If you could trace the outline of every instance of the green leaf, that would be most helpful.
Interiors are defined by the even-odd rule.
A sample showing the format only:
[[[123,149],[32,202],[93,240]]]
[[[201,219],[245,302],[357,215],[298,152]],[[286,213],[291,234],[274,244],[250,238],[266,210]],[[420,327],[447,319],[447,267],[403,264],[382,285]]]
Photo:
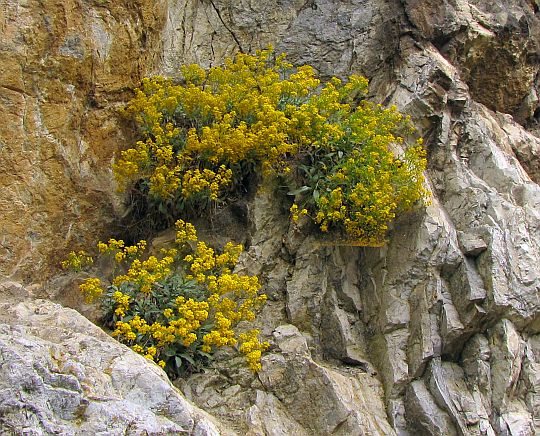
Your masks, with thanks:
[[[175,356],[175,363],[177,368],[181,368],[182,367],[182,363],[183,363],[181,358],[177,356]]]
[[[189,362],[190,364],[195,365],[195,361],[194,360],[189,354],[185,353],[181,353],[180,355],[182,359],[183,359]]]
[[[310,191],[312,188],[309,186],[303,186],[293,191],[289,191],[287,194],[287,195],[294,196]]]
[[[199,351],[198,350],[198,354],[210,360],[213,360],[213,355],[205,352]]]
[[[176,355],[177,350],[173,349],[175,348],[168,347],[163,350],[164,355],[168,357],[171,357]]]

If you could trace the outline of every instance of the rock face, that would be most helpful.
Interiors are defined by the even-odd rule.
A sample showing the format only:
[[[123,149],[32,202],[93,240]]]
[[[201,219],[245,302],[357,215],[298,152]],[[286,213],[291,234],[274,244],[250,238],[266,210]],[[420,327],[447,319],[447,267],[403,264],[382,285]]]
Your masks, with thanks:
[[[281,3],[266,2],[259,4],[216,1],[208,9],[203,25],[213,29],[212,39],[204,45],[200,32],[182,36],[167,28],[168,41],[190,41],[165,54],[165,71],[174,75],[174,58],[200,62],[212,58],[206,50],[227,54],[236,49],[248,50],[270,41],[288,53],[293,62],[314,64],[323,76],[361,72],[371,78],[373,95],[411,115],[426,141],[429,154],[428,178],[433,194],[432,205],[398,220],[384,249],[363,249],[323,246],[306,231],[283,230],[286,223],[267,211],[280,200],[257,199],[252,205],[252,245],[246,267],[267,277],[275,299],[262,326],[273,325],[276,350],[282,349],[278,337],[287,322],[297,327],[308,345],[309,357],[329,371],[354,368],[346,383],[355,386],[360,369],[364,378],[375,380],[375,371],[383,384],[387,423],[400,434],[418,431],[424,434],[533,434],[539,431],[538,406],[533,400],[539,388],[522,362],[532,351],[539,328],[540,194],[538,174],[539,137],[522,127],[534,124],[538,108],[537,88],[540,21],[537,17],[538,4],[529,2],[441,2],[419,1],[391,2],[376,1]],[[251,395],[251,405],[266,401],[270,394],[277,398],[288,423],[291,419],[310,435],[338,432],[316,399],[324,389],[306,392],[313,383],[307,359],[300,374],[292,361],[280,353],[267,355],[260,379],[266,395]],[[217,415],[230,419],[231,413],[207,401],[228,389],[227,383],[191,390],[191,398]],[[384,426],[377,429],[368,423],[344,421],[344,432],[389,433]],[[361,410],[371,424],[381,417],[376,405],[367,410],[354,398],[352,410]],[[327,381],[325,397],[347,398],[337,385]],[[244,386],[232,398],[240,398],[255,386]],[[338,401],[331,406],[337,417],[342,407]],[[298,399],[312,398],[311,408]],[[241,401],[227,401],[240,409]],[[316,417],[310,415],[312,407],[320,412]],[[306,347],[297,344],[301,356]],[[232,414],[237,423],[242,414]],[[197,377],[187,385],[200,383]],[[276,368],[286,368],[275,376]],[[238,378],[230,382],[242,386]]]
[[[97,235],[108,236],[110,223],[115,215],[115,189],[110,170],[110,162],[114,153],[131,135],[116,113],[121,103],[130,98],[132,89],[160,58],[160,36],[165,17],[165,6],[163,2],[141,0],[125,2],[93,0],[1,0],[0,5],[2,39],[0,46],[0,115],[3,121],[0,127],[0,164],[3,169],[0,179],[0,226],[2,230],[0,249],[0,275],[28,283],[49,277],[67,252],[93,243]]]
[[[135,435],[182,434],[215,435],[228,433],[225,429],[220,430],[206,414],[187,402],[180,392],[172,386],[160,368],[116,341],[72,309],[67,309],[46,300],[36,300],[13,305],[1,304],[0,333],[0,430],[2,434],[52,434],[75,435],[100,434],[131,434]]]
[[[260,329],[272,344],[257,378],[252,376],[239,361],[224,353],[212,370],[179,383],[190,400],[239,433],[275,435],[382,434],[532,435],[540,433],[540,196],[539,76],[540,4],[537,0],[489,1],[470,0],[232,1],[228,0],[152,2],[154,9],[142,1],[111,6],[113,2],[51,2],[45,12],[32,2],[3,2],[5,32],[14,35],[12,44],[3,41],[4,67],[1,108],[6,118],[0,152],[10,171],[1,176],[5,226],[3,274],[30,279],[30,270],[45,270],[55,255],[37,227],[82,242],[94,237],[91,227],[104,228],[111,214],[89,208],[112,182],[106,168],[113,151],[117,124],[108,117],[142,72],[156,67],[163,73],[175,76],[180,63],[197,62],[209,67],[238,50],[250,51],[272,43],[296,64],[312,63],[323,77],[361,73],[370,77],[372,97],[411,116],[425,140],[429,164],[426,175],[433,196],[431,205],[398,218],[383,248],[346,247],[322,243],[307,223],[291,228],[287,218],[288,200],[265,188],[249,204],[248,249],[241,268],[262,277],[270,300],[261,316]],[[39,373],[44,338],[38,336],[31,347],[18,349],[32,365],[24,367],[43,387],[38,396],[44,398],[53,387]],[[115,407],[125,408],[138,388],[126,385]],[[61,411],[53,407],[46,419],[57,426],[66,425]],[[28,327],[15,328],[13,319],[2,328],[14,335],[33,334]],[[126,57],[121,48],[126,43],[130,53],[147,41],[143,57]],[[61,11],[67,26],[54,25],[55,11]],[[97,335],[92,347],[110,344],[104,335]],[[181,418],[162,425],[187,425],[186,411]],[[68,400],[82,395],[63,385]],[[147,414],[146,429],[159,420]],[[38,29],[32,40],[25,31],[32,26]],[[67,186],[66,195],[58,193],[58,185]],[[99,418],[87,413],[86,419],[99,423]],[[93,354],[107,360],[106,350]],[[19,392],[26,388],[9,379]]]

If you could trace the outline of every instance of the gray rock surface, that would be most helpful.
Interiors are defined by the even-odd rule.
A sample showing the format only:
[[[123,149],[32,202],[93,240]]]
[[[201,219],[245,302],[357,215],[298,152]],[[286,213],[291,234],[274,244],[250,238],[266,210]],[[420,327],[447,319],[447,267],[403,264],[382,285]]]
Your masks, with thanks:
[[[538,4],[533,2],[430,1],[426,0],[341,2],[231,2],[213,1],[211,10],[221,18],[208,45],[181,35],[170,27],[165,36],[170,40],[197,41],[196,51],[165,52],[165,71],[174,74],[174,59],[203,60],[195,54],[205,50],[226,54],[237,49],[250,50],[270,42],[289,53],[293,63],[312,63],[324,77],[359,72],[369,76],[374,98],[396,106],[414,120],[426,142],[429,155],[428,181],[433,194],[432,205],[397,219],[386,248],[368,249],[331,246],[309,235],[309,227],[287,231],[276,212],[280,200],[259,195],[251,205],[251,246],[245,267],[265,276],[273,290],[273,305],[261,322],[268,335],[268,325],[293,324],[301,331],[312,358],[322,367],[362,369],[368,378],[383,381],[387,422],[400,434],[417,431],[427,434],[532,434],[539,431],[538,420],[536,360],[531,339],[539,332],[540,190],[538,183],[539,137],[533,127],[538,109],[539,33]],[[262,382],[273,367],[295,367],[283,354],[273,352],[259,377]],[[303,405],[294,410],[288,405],[288,415],[309,431],[328,432],[327,422],[318,423],[318,430],[304,426],[302,416],[308,413]],[[287,398],[279,384],[266,383],[266,391],[285,403]]]
[[[431,204],[396,219],[385,248],[343,247],[319,238],[307,222],[293,228],[286,219],[290,200],[274,191],[269,183],[248,203],[248,225],[244,237],[249,246],[239,269],[261,276],[270,299],[258,322],[263,335],[273,343],[256,377],[231,353],[220,354],[213,369],[178,383],[191,401],[237,432],[252,435],[352,434],[531,435],[540,433],[540,107],[540,3],[536,0],[309,0],[233,1],[229,0],[138,2],[132,17],[124,7],[113,9],[96,0],[82,11],[96,15],[86,34],[81,21],[72,26],[86,40],[65,34],[64,30],[40,28],[38,42],[51,32],[59,34],[54,65],[76,65],[63,81],[72,83],[80,65],[98,65],[98,78],[84,87],[87,91],[98,82],[98,103],[110,114],[109,93],[122,100],[124,74],[113,74],[114,86],[107,89],[109,65],[114,64],[114,46],[127,39],[142,51],[146,37],[136,26],[139,15],[152,42],[139,68],[128,75],[133,81],[144,68],[176,76],[180,64],[194,61],[210,67],[239,50],[252,51],[271,43],[295,64],[312,63],[323,77],[360,73],[369,76],[371,96],[378,102],[395,105],[412,119],[425,140],[429,163],[426,175],[433,196]],[[110,352],[116,344],[101,333],[88,338],[92,354],[77,342],[78,327],[60,323],[63,337],[16,319],[5,320],[1,332],[16,339],[3,355],[6,369],[16,364],[33,382],[35,396],[18,400],[29,388],[3,370],[0,374],[12,393],[0,405],[19,418],[21,411],[50,401],[50,409],[23,420],[29,431],[78,431],[74,423],[81,414],[97,426],[118,422],[118,428],[127,431],[130,412],[138,415],[134,430],[195,431],[196,423],[219,432],[162,379],[162,373],[152,366],[148,373],[137,372],[141,360],[132,355],[134,368],[122,366],[125,358]],[[25,275],[36,258],[40,269],[43,244],[25,230],[57,221],[58,213],[49,215],[13,188],[2,204],[20,204],[38,224],[9,226],[9,240],[26,241],[16,250],[4,243],[9,276],[23,263]],[[36,113],[46,113],[46,99],[34,97],[18,78],[3,87],[1,104],[15,129],[12,161],[26,161],[24,144],[30,128],[23,110],[25,100],[37,104]],[[68,357],[76,363],[88,358],[86,373],[102,381],[104,402],[85,397],[83,377],[53,370],[48,348],[74,350]],[[40,131],[39,145],[51,140],[70,143],[69,163],[79,156],[69,135],[52,123],[63,106],[57,105],[45,121],[53,137]],[[33,8],[19,9],[0,3],[11,21],[6,29],[14,35],[38,19]],[[12,301],[34,295],[26,292],[12,283],[2,287]],[[88,226],[74,226],[73,239],[86,240],[95,223],[94,215]],[[140,386],[123,377],[113,386],[112,369],[137,375]],[[163,390],[167,402],[149,394],[147,376]],[[113,39],[106,26],[121,29],[125,21],[126,37]],[[44,154],[35,164],[43,174],[53,160]],[[88,192],[81,192],[74,204],[95,204]],[[36,303],[19,304],[20,319],[40,317],[22,309]],[[80,218],[67,218],[60,228],[67,229]],[[21,181],[31,173],[23,168],[15,172]],[[40,181],[32,180],[32,195],[38,195]],[[86,178],[102,173],[89,167]],[[68,210],[65,199],[54,210]],[[57,192],[45,182],[44,192]],[[96,139],[93,150],[105,141]],[[115,389],[122,393],[109,399]],[[10,218],[20,209],[10,209]]]
[[[152,435],[175,434],[217,435],[224,433],[209,416],[188,402],[170,382],[160,368],[116,341],[75,311],[45,300],[20,302],[13,306],[3,303],[0,307],[0,433],[43,435],[56,434],[71,435],[108,434]]]

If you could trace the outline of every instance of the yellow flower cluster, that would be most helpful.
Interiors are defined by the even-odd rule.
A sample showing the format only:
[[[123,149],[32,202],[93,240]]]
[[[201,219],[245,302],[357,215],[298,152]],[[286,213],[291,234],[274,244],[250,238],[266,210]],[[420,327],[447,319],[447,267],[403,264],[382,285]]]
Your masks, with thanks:
[[[232,181],[232,170],[228,169],[222,164],[219,168],[217,173],[209,169],[200,170],[198,169],[185,171],[183,175],[182,188],[182,195],[187,198],[200,193],[204,193],[212,200],[217,200],[220,192],[223,188],[230,185]]]
[[[180,185],[179,173],[180,174],[182,170],[179,166],[170,167],[166,165],[155,167],[149,178],[150,184],[150,188],[149,192],[156,197],[165,198],[171,197],[178,189]]]
[[[145,138],[132,149],[124,151],[114,167],[119,182],[145,180],[149,186],[148,195],[165,199],[175,197],[174,205],[197,207],[219,199],[249,174],[255,171],[289,173],[292,166],[317,168],[302,183],[312,188],[313,199],[302,201],[304,207],[295,204],[291,210],[291,218],[295,222],[303,215],[310,215],[323,232],[333,229],[368,245],[376,245],[383,241],[389,223],[399,210],[405,210],[428,195],[422,185],[425,160],[421,147],[411,147],[399,158],[390,150],[405,142],[403,137],[413,132],[408,121],[394,107],[387,109],[367,101],[368,80],[353,74],[345,83],[334,77],[322,86],[311,66],[294,68],[284,60],[284,54],[276,57],[271,48],[252,55],[239,54],[233,59],[226,60],[224,66],[211,68],[207,71],[196,65],[182,67],[183,84],[159,77],[143,80],[142,86],[125,110],[137,120]]]
[[[132,329],[130,323],[123,322],[119,320],[116,324],[116,329],[110,334],[114,337],[118,337],[116,338],[121,339],[123,336],[127,341],[132,341],[136,339],[136,333],[132,331]]]
[[[267,342],[260,342],[258,338],[260,332],[255,329],[239,335],[239,338],[242,343],[239,348],[240,352],[242,352],[246,357],[246,359],[250,368],[253,372],[259,372],[262,368],[260,361],[263,352],[269,348],[270,344]]]
[[[136,337],[135,333],[131,331],[129,324],[118,322],[117,324],[117,328],[112,334],[113,337],[117,337],[121,341],[121,336],[133,338],[134,339],[127,339],[132,342]],[[136,344],[131,347],[133,351],[134,351],[142,355],[149,360],[153,361],[157,351],[156,347],[152,346],[145,348],[138,344]],[[166,364],[164,360],[159,360],[158,365],[163,368],[164,368]]]
[[[147,294],[151,292],[155,283],[164,279],[171,274],[171,266],[174,261],[174,255],[168,255],[159,260],[156,256],[151,256],[147,259],[143,261],[139,259],[134,259],[131,264],[126,274],[120,275],[113,280],[113,284],[118,287],[125,283],[135,284],[143,294]],[[174,254],[174,251],[169,254]]]
[[[97,247],[100,253],[102,253],[111,252],[116,250],[120,250],[124,248],[124,241],[111,238],[112,239],[109,239],[108,243],[104,243],[100,241],[97,245]]]
[[[215,67],[207,71],[194,64],[182,67],[184,83],[180,84],[162,77],[146,78],[125,110],[139,125],[145,140],[137,142],[135,147],[123,151],[112,168],[121,187],[142,179],[149,183],[149,195],[164,199],[174,197],[192,201],[203,198],[213,201],[218,200],[224,191],[251,171],[261,168],[265,171],[288,170],[286,158],[297,153],[299,145],[307,143],[304,130],[325,129],[324,137],[337,135],[332,126],[326,127],[324,114],[314,105],[304,104],[320,85],[311,66],[302,66],[295,70],[284,59],[284,54],[276,57],[271,49],[259,51],[255,56],[241,53],[221,67]]]
[[[67,269],[71,269],[77,272],[81,271],[84,266],[89,265],[93,263],[93,258],[84,251],[80,251],[76,253],[77,252],[72,251],[68,255],[67,259],[61,262],[62,268]]]
[[[196,331],[201,327],[202,323],[208,319],[209,313],[209,305],[207,301],[196,301],[190,298],[186,300],[183,296],[179,296],[176,300],[177,310],[180,317],[178,320],[169,322],[177,328],[177,333],[182,339],[183,345],[187,347],[197,340],[198,338],[194,331]]]
[[[300,218],[300,216],[308,214],[308,210],[304,208],[301,210],[299,209],[297,204],[293,204],[290,209],[291,216],[291,220],[296,223]]]
[[[122,317],[125,316],[126,312],[129,308],[130,299],[129,295],[123,294],[123,293],[119,291],[115,291],[112,296],[112,298],[116,304],[115,315]]]
[[[335,173],[331,174],[322,185],[327,188],[320,196],[317,203],[318,210],[314,220],[325,233],[331,226],[343,229],[347,236],[365,245],[375,246],[383,243],[389,222],[395,218],[397,212],[407,210],[416,202],[428,195],[423,186],[423,178],[422,173],[426,166],[425,151],[420,147],[412,147],[407,150],[402,160],[398,159],[385,147],[380,147],[351,152],[351,157],[344,162]]]
[[[215,259],[215,262],[218,267],[226,267],[233,268],[237,263],[240,255],[243,251],[243,246],[240,244],[234,244],[231,242],[227,242],[225,245],[222,253],[217,255]]]
[[[186,256],[184,260],[188,265],[188,269],[191,273],[187,278],[191,277],[199,283],[205,285],[210,295],[207,300],[210,308],[215,318],[214,329],[203,336],[203,351],[208,352],[215,346],[235,345],[237,340],[234,328],[240,321],[254,321],[257,312],[264,304],[267,298],[265,294],[258,295],[260,285],[257,276],[243,276],[231,273],[231,269],[237,262],[243,246],[230,243],[226,244],[222,253],[218,254],[203,242],[198,242],[195,252]],[[215,271],[219,269],[219,275]]]
[[[121,159],[117,162],[113,164],[113,169],[117,182],[118,180],[120,191],[126,185],[140,176],[149,165],[149,156],[150,158],[149,146],[146,142],[138,141],[135,148],[125,150],[121,152]]]
[[[80,290],[85,297],[86,302],[92,302],[95,298],[100,297],[103,293],[103,289],[101,285],[101,282],[99,278],[87,278],[79,287]]]
[[[118,321],[112,336],[129,341],[134,341],[138,335],[147,336],[155,345],[154,349],[159,350],[169,344],[175,343],[177,341],[181,342],[184,347],[188,347],[198,339],[196,332],[207,319],[209,315],[209,304],[205,301],[198,302],[191,299],[187,300],[181,296],[176,299],[176,303],[178,315],[177,316],[171,308],[164,309],[163,313],[167,321],[163,322],[154,322],[149,324],[145,319],[137,315],[127,322]],[[147,354],[147,349],[137,347],[136,349],[142,354]],[[156,355],[154,352],[152,357]]]
[[[134,258],[142,254],[146,248],[147,244],[145,240],[140,240],[137,244],[130,246],[126,246],[123,240],[117,240],[112,238],[106,243],[100,241],[97,245],[98,250],[100,254],[111,253],[115,252],[114,259],[119,263],[129,258]]]
[[[193,360],[199,353],[210,353],[217,347],[238,345],[237,324],[242,321],[254,321],[257,312],[266,302],[266,295],[259,294],[260,286],[257,276],[245,276],[232,273],[243,247],[230,242],[219,252],[198,239],[195,227],[190,223],[178,219],[176,226],[176,248],[162,249],[162,257],[150,256],[143,260],[142,256],[147,242],[142,241],[132,246],[126,246],[122,240],[111,239],[98,245],[100,252],[116,256],[120,253],[130,262],[125,273],[114,278],[105,294],[98,278],[88,279],[81,287],[87,298],[101,296],[105,301],[105,307],[111,307],[109,316],[114,323],[113,336],[147,358],[170,370],[181,358],[176,353],[191,356]],[[257,370],[261,352],[266,348],[258,342],[256,334],[249,333],[249,338],[242,336],[244,354],[251,369]]]
[[[177,220],[175,224],[176,230],[176,238],[175,242],[181,245],[189,241],[197,241],[197,233],[195,227],[190,223],[186,222],[182,220]]]

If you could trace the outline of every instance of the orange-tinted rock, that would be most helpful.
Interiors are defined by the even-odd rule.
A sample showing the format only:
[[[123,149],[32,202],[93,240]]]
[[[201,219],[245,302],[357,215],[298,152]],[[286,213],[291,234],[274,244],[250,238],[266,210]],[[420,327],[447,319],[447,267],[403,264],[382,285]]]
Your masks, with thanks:
[[[109,1],[45,0],[40,2],[0,0],[0,13],[3,38],[0,47],[0,164],[0,211],[0,277],[17,279],[26,282],[44,280],[58,269],[59,262],[70,250],[90,246],[100,237],[107,237],[106,224],[115,218],[114,204],[120,204],[109,166],[115,151],[132,143],[129,130],[124,128],[117,110],[130,96],[141,77],[152,69],[159,57],[161,32],[166,8],[149,0],[125,1]]]

